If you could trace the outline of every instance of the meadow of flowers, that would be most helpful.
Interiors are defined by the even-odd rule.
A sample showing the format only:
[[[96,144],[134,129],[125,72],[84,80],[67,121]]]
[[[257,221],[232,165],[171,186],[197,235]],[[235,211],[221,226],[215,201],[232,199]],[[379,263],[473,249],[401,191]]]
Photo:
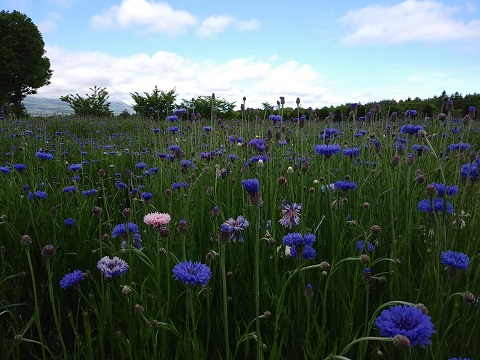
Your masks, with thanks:
[[[88,119],[66,118],[0,119],[0,333],[0,359],[480,359],[480,316],[479,227],[480,128],[473,105],[465,118],[453,119],[449,111],[427,119],[413,110],[402,114],[390,113],[388,108],[375,106],[367,116],[360,116],[354,103],[343,121],[313,120],[309,112],[298,107],[298,118],[283,119],[281,106],[264,115],[245,109],[237,120],[223,120],[212,117],[190,119],[181,108],[161,123],[145,119]]]

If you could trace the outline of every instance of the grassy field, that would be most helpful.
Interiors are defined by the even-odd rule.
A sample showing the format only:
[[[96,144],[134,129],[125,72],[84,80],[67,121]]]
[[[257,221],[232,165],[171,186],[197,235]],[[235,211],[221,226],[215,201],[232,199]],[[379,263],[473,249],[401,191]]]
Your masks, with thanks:
[[[73,118],[0,120],[0,314],[0,359],[379,359],[421,359],[480,358],[480,326],[479,217],[479,120],[469,119],[406,117],[403,113],[393,120],[387,109],[377,109],[370,121],[359,121],[354,112],[344,122],[312,121],[308,117],[282,120],[280,108],[270,117],[255,118],[245,113],[237,120],[210,119],[153,122],[145,119],[79,119]]]

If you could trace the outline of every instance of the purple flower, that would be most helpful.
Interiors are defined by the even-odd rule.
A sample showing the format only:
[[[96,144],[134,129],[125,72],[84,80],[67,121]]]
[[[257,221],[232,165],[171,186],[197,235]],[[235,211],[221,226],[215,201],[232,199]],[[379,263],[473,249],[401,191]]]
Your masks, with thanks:
[[[80,270],[76,270],[72,272],[65,274],[63,277],[60,281],[60,285],[64,290],[68,288],[69,287],[77,285],[78,283],[84,279],[83,276],[83,272]]]
[[[418,345],[424,349],[426,344],[431,344],[430,338],[432,334],[437,333],[434,329],[434,325],[431,321],[431,317],[423,313],[421,309],[413,306],[401,305],[396,305],[382,311],[379,317],[375,320],[375,324],[379,329],[382,336],[394,338],[397,335],[402,335],[408,338],[412,346]]]
[[[444,199],[442,198],[435,198],[432,200],[428,199],[424,199],[419,202],[418,205],[418,210],[421,212],[430,212],[428,213],[444,211],[447,213],[452,214],[454,210],[452,205],[448,202],[444,205]]]
[[[440,258],[441,263],[446,266],[456,269],[466,270],[470,262],[468,256],[461,252],[456,252],[451,250],[447,250],[449,251],[442,252]]]
[[[128,224],[124,224],[124,223],[116,225],[113,230],[112,233],[111,237],[113,238],[120,237],[127,237],[130,233],[132,234],[139,233],[139,229],[137,225],[135,223],[129,222]]]
[[[439,198],[444,196],[445,188],[443,184],[432,183],[428,185],[431,186],[435,187],[436,190]],[[450,196],[454,196],[458,191],[458,187],[453,185],[447,185],[446,188],[446,195],[452,197]]]
[[[331,144],[327,145],[323,144],[324,145],[317,145],[315,146],[315,150],[316,154],[323,156],[327,158],[331,157],[333,155],[337,154],[341,149],[340,145],[336,144]]]
[[[74,226],[76,226],[76,219],[72,218],[67,218],[63,220],[65,221],[64,222],[66,226],[70,228]]]
[[[20,164],[15,164],[14,163],[13,168],[18,171],[23,171],[27,169],[27,166],[24,164],[18,163]]]
[[[96,195],[98,191],[95,189],[90,189],[92,190],[88,190],[82,191],[82,195],[87,197]]]
[[[369,241],[365,242],[363,240],[359,240],[357,244],[356,249],[358,252],[366,253],[368,249],[369,252],[373,252],[375,248],[373,244]]]
[[[179,280],[183,282],[186,286],[192,288],[198,285],[202,286],[206,286],[212,275],[210,268],[206,265],[199,262],[185,261],[176,264],[172,271],[175,280]]]
[[[282,217],[279,221],[279,223],[283,225],[285,227],[291,228],[299,225],[300,218],[300,214],[302,206],[300,203],[295,203],[291,204],[287,204],[289,205],[281,204],[281,207]]]
[[[285,235],[283,239],[283,244],[290,247],[290,256],[295,257],[301,257],[306,260],[313,259],[316,255],[316,253],[312,246],[316,239],[315,235],[311,234],[306,234],[308,235],[303,236],[299,233],[290,233]],[[298,254],[298,251],[301,251],[301,254]]]
[[[250,195],[254,195],[258,193],[259,193],[259,180],[255,178],[252,179],[242,180],[242,185],[245,190]]]
[[[231,218],[224,222],[221,226],[221,232],[226,233],[231,233],[230,240],[234,242],[238,241],[240,242],[244,242],[242,235],[242,231],[247,227],[249,226],[249,224],[247,220],[242,216],[238,216],[236,220],[232,218]]]
[[[352,147],[354,148],[345,148],[343,151],[343,155],[351,157],[360,156],[360,152],[358,148],[356,147]]]
[[[334,183],[334,189],[336,190],[340,189],[344,191],[357,189],[356,188],[356,182],[346,181],[339,180]]]
[[[35,155],[36,157],[37,158],[41,160],[53,160],[53,158],[54,158],[52,154],[47,152],[46,150],[42,149],[41,149],[37,151]]]
[[[97,268],[102,272],[105,277],[109,279],[123,275],[128,271],[129,265],[123,260],[117,257],[109,258],[108,256],[104,256],[99,260],[97,264]]]
[[[78,171],[82,169],[82,164],[73,164],[67,167],[68,172],[69,171]]]

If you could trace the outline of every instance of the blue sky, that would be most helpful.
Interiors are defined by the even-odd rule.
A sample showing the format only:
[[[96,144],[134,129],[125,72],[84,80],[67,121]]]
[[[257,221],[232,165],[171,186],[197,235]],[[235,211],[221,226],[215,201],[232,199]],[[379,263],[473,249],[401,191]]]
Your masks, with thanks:
[[[442,92],[468,94],[480,91],[480,1],[414,0],[355,0],[326,1],[318,0],[182,0],[174,1],[138,0],[2,0],[2,10],[18,10],[29,16],[41,31],[54,72],[49,86],[39,89],[37,97],[55,98],[72,93],[86,94],[95,85],[108,88],[111,100],[121,100],[132,104],[131,92],[152,92],[156,84],[161,91],[176,88],[177,100],[212,94],[240,104],[246,95],[246,107],[262,107],[263,101],[274,105],[280,96],[285,96],[287,106],[295,107],[295,98],[300,97],[302,107],[319,107],[354,102],[364,103],[386,99],[427,98]]]

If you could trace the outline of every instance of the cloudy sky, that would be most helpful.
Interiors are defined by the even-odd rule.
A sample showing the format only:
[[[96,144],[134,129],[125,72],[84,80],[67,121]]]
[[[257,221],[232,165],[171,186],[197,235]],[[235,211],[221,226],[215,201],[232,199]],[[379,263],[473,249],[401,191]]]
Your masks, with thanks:
[[[39,89],[37,97],[55,98],[72,93],[86,94],[95,85],[108,88],[111,100],[121,100],[132,104],[131,92],[152,92],[156,84],[161,91],[176,88],[177,100],[212,94],[240,104],[245,95],[247,107],[260,107],[264,101],[274,105],[280,96],[285,96],[287,106],[295,106],[295,99],[300,96],[302,107],[319,107],[354,102],[363,103],[385,99],[428,98],[443,92],[467,94],[480,91],[480,1],[442,0],[343,0],[337,1],[315,0],[171,0],[2,0],[1,10],[17,10],[29,16],[41,31],[54,73],[49,86]]]

